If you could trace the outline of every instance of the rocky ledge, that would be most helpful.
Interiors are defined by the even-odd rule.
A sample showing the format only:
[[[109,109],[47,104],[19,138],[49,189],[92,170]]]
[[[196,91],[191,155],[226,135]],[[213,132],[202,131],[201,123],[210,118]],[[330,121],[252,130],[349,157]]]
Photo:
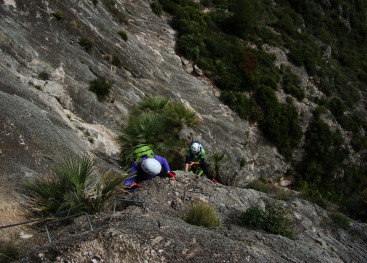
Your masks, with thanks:
[[[81,231],[85,218],[80,218],[70,226],[53,230],[50,234],[56,238],[53,243],[37,248],[27,262],[209,262],[317,262],[321,263],[367,262],[367,232],[366,224],[352,222],[349,230],[338,228],[332,224],[328,212],[313,204],[293,196],[287,201],[278,200],[273,196],[250,189],[243,189],[214,184],[206,178],[199,178],[183,172],[178,172],[177,181],[170,181],[165,177],[143,182],[141,187],[132,192],[123,195],[123,199],[138,201],[137,205],[122,206],[117,204],[115,214],[108,212],[92,217],[93,232],[84,227],[85,231]],[[277,205],[286,208],[295,233],[294,239],[272,234],[239,225],[239,214],[255,204],[263,208],[270,204]],[[218,228],[207,228],[188,224],[183,220],[187,207],[196,202],[208,203],[215,208],[223,225]]]

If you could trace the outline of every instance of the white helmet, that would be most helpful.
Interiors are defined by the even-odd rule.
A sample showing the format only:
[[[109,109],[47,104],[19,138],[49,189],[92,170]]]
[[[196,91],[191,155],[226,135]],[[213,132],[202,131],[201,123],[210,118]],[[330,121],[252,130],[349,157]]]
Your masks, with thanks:
[[[199,153],[201,149],[201,145],[199,143],[195,142],[191,145],[191,150],[194,154],[198,154]]]
[[[148,174],[151,175],[156,175],[160,173],[162,168],[161,164],[155,159],[151,158],[147,158],[143,160],[141,166],[143,171]]]

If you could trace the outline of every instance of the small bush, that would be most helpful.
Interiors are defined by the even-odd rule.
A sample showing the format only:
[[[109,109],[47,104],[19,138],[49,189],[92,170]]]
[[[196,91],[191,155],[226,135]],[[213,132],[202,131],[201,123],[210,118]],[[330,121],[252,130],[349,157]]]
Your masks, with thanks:
[[[247,185],[247,188],[254,189],[254,190],[270,194],[273,194],[275,199],[282,200],[288,200],[292,199],[293,195],[285,190],[281,187],[276,186],[269,183],[266,178],[262,177],[259,178],[259,179],[252,182]]]
[[[83,38],[80,38],[79,42],[78,42],[80,46],[82,46],[88,53],[94,46],[94,42],[91,40],[85,37],[81,37]]]
[[[105,5],[107,10],[111,13],[114,18],[118,20],[118,22],[128,24],[128,21],[125,16],[119,9],[115,7],[115,1],[113,0],[102,0],[104,4]]]
[[[28,200],[32,209],[36,212],[43,214],[50,214],[62,211],[78,206],[80,206],[72,212],[76,213],[81,211],[85,211],[91,213],[102,211],[107,203],[117,192],[119,187],[126,178],[126,176],[118,175],[114,175],[108,172],[102,175],[94,173],[94,163],[90,156],[86,156],[75,158],[71,157],[63,159],[53,167],[52,174],[40,176],[34,182],[23,184],[28,191]]]
[[[64,15],[63,13],[59,11],[56,11],[51,13],[56,19],[60,21],[65,19]]]
[[[334,224],[338,227],[346,230],[350,228],[350,220],[344,215],[340,213],[333,213],[329,215]]]
[[[121,67],[122,65],[121,61],[118,57],[114,56],[112,56],[112,62],[111,60],[112,65],[116,66],[117,67]]]
[[[315,187],[305,184],[303,188],[303,190],[301,190],[301,193],[300,198],[304,199],[316,204],[325,209],[327,206],[327,201],[322,195],[319,190]]]
[[[196,203],[188,210],[184,219],[187,223],[199,226],[202,226],[210,228],[216,228],[221,226],[221,224],[220,220],[213,207],[208,204],[200,203]]]
[[[305,95],[304,91],[300,88],[301,81],[300,80],[298,76],[299,75],[294,74],[289,68],[287,68],[284,73],[283,80],[283,88],[284,92],[293,96],[298,100],[301,101],[304,99]]]
[[[154,14],[158,15],[156,16],[161,16],[163,11],[162,6],[159,2],[155,1],[153,1],[150,5]]]
[[[259,206],[253,206],[248,209],[240,215],[241,224],[263,230],[270,233],[282,235],[289,238],[294,238],[294,234],[291,229],[292,225],[290,221],[285,217],[284,210],[276,206],[272,205],[266,210],[261,209]]]
[[[257,33],[262,40],[270,45],[275,46],[281,46],[282,40],[280,36],[280,33],[279,35],[275,33],[267,27],[263,26],[258,28],[257,29]]]
[[[98,0],[91,0],[95,7],[98,3]]]
[[[260,109],[255,100],[251,98],[250,98],[245,94],[241,92],[228,91],[224,90],[226,91],[222,91],[220,96],[220,100],[227,105],[233,110],[238,113],[239,117],[246,119],[252,122],[258,121],[262,119],[263,118],[263,114]]]
[[[50,79],[50,74],[44,71],[38,74],[38,78],[45,81]]]
[[[108,80],[104,77],[100,77],[96,79],[90,81],[89,90],[96,94],[99,101],[103,101],[109,94],[111,88],[113,84],[113,82]]]
[[[341,205],[341,211],[346,214],[350,217],[358,220],[363,222],[367,222],[367,188],[364,188],[364,190],[352,193],[342,200]],[[361,176],[365,177],[365,173]]]
[[[254,181],[253,181],[248,184],[247,187],[247,188],[256,190],[257,191],[267,193],[272,193],[273,191],[273,187],[267,182],[265,183],[259,179]]]
[[[221,170],[224,163],[228,162],[228,159],[224,153],[223,153],[216,152],[209,156],[209,163],[213,166],[214,172],[214,177],[218,179],[221,183],[223,181],[221,180],[224,175]]]
[[[129,40],[128,39],[128,37],[125,31],[120,30],[119,32],[118,30],[118,35],[125,41]]]

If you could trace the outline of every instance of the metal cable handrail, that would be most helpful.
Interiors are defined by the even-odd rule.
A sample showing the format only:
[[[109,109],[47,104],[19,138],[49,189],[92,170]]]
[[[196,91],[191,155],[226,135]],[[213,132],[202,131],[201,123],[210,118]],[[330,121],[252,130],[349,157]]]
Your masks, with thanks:
[[[49,219],[58,215],[65,214],[63,213],[69,212],[83,205],[84,204],[80,204],[77,206],[73,207],[68,210],[63,211],[52,215],[50,215],[46,217],[35,219],[19,223],[9,225],[1,226],[0,225],[0,229],[3,229],[17,226],[27,224],[33,223],[35,222],[44,220]]]

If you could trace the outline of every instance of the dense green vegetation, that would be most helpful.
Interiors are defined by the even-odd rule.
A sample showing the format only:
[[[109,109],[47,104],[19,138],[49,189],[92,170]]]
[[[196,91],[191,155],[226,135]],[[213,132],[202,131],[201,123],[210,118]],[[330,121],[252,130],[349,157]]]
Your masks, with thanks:
[[[240,223],[243,225],[252,227],[256,229],[260,229],[273,234],[277,234],[282,235],[289,238],[294,238],[295,234],[292,229],[292,224],[290,220],[286,217],[285,210],[273,204],[268,206],[268,208],[264,210],[256,205],[251,207],[245,211],[240,215]]]
[[[105,100],[106,98],[109,94],[111,87],[112,89],[113,82],[109,80],[104,77],[98,77],[98,78],[91,80],[89,84],[89,90],[96,94],[98,100],[101,101]]]
[[[264,134],[295,167],[293,172],[297,178],[297,189],[301,189],[304,195],[319,201],[323,206],[329,201],[338,203],[350,215],[366,220],[366,215],[354,209],[366,209],[367,204],[362,201],[361,192],[367,188],[363,155],[367,145],[366,129],[366,116],[356,109],[366,92],[367,78],[367,63],[364,58],[367,54],[367,27],[365,21],[367,0],[334,0],[323,2],[312,0],[231,0],[204,0],[197,2],[190,0],[158,0],[163,10],[172,14],[171,24],[178,31],[177,52],[194,61],[213,82],[222,90],[221,100],[242,117],[252,122],[258,122]],[[278,68],[274,66],[275,57],[264,50],[264,44],[288,49],[288,60],[298,67],[303,67],[312,78],[312,82],[324,93],[325,97],[307,97],[298,76],[288,68]],[[304,135],[300,126],[300,118],[294,105],[295,100],[302,101],[306,98],[319,105]],[[329,126],[321,116],[328,116],[351,134],[351,141],[345,140],[339,131]],[[298,163],[293,159],[293,150],[298,146],[305,135],[305,158]],[[360,165],[347,162],[350,155],[349,143],[353,150],[361,155]],[[275,94],[282,89],[289,96],[285,102],[280,102]],[[329,112],[333,115],[324,114]]]
[[[278,101],[274,92],[278,87],[282,74],[273,64],[275,57],[259,49],[250,48],[239,38],[245,38],[254,32],[259,18],[259,7],[257,1],[248,0],[244,1],[233,1],[233,5],[225,1],[210,1],[205,3],[210,6],[220,6],[228,8],[231,12],[225,12],[220,8],[207,13],[201,11],[203,6],[192,1],[171,1],[161,0],[160,2],[165,10],[174,14],[172,24],[179,32],[177,43],[178,51],[187,57],[196,61],[199,66],[206,72],[207,76],[213,79],[217,86],[224,91],[220,98],[243,117],[253,121],[260,121],[262,129],[267,138],[277,146],[280,152],[290,159],[292,158],[292,150],[300,141],[302,134],[298,122],[298,115],[292,103],[283,104]],[[260,99],[268,95],[272,97],[265,103]],[[256,94],[250,97],[246,93]],[[303,96],[297,94],[297,98]]]
[[[94,42],[88,38],[85,37],[81,37],[78,42],[80,46],[82,46],[88,53],[94,46]]]
[[[128,21],[124,14],[116,7],[116,2],[113,0],[102,0],[102,2],[105,6],[106,8],[111,14],[118,22],[128,24]]]
[[[329,215],[331,219],[334,224],[335,225],[340,228],[348,230],[351,226],[350,224],[350,220],[344,215],[339,213],[332,213]]]

